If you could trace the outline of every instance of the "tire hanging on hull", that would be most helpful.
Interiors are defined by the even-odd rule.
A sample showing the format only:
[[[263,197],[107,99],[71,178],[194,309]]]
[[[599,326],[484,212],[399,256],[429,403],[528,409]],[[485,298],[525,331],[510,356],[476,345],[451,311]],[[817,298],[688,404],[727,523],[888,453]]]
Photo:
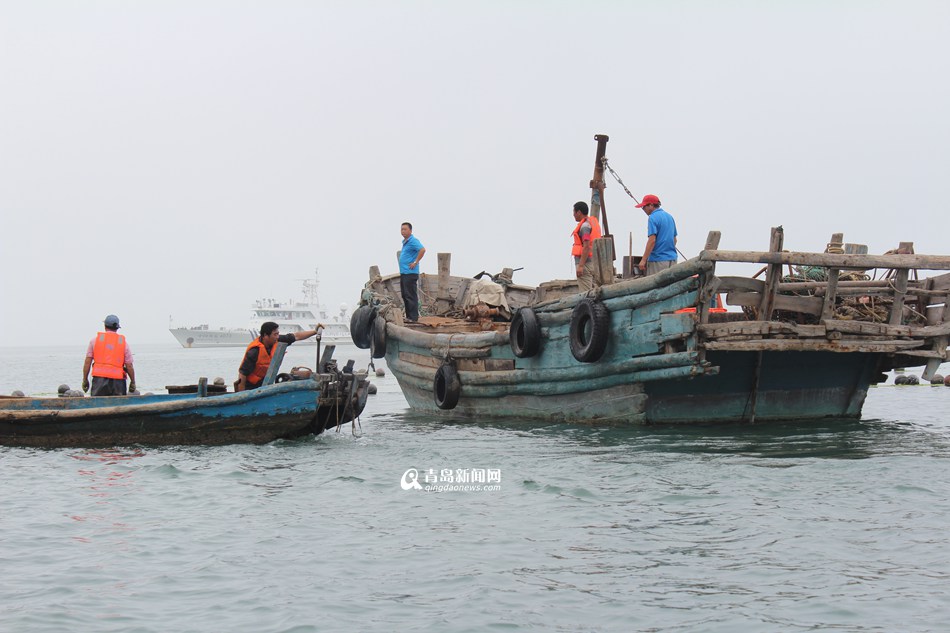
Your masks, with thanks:
[[[610,321],[609,311],[605,304],[590,298],[583,298],[574,309],[571,318],[569,336],[571,351],[576,360],[583,362],[595,362],[600,359],[606,348],[609,337]]]
[[[378,315],[373,321],[372,328],[371,343],[372,357],[377,359],[385,357],[387,347],[386,320]]]
[[[513,352],[518,358],[526,358],[535,356],[540,351],[541,341],[541,332],[537,317],[534,311],[530,308],[525,307],[518,310],[512,319],[509,334],[510,345]]]
[[[451,364],[442,364],[436,372],[433,384],[433,395],[435,403],[439,409],[448,410],[454,409],[457,405],[459,400],[461,386],[457,370]]]
[[[350,329],[351,337],[357,348],[364,349],[369,349],[372,342],[373,329],[372,328],[376,315],[376,309],[367,305],[363,305],[356,309],[351,318]]]

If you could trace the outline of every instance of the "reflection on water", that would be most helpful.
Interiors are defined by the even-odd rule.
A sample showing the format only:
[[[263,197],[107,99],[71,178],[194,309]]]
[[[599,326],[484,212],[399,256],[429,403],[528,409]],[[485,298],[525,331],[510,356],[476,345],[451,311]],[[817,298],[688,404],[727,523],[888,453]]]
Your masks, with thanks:
[[[89,449],[76,452],[63,451],[70,458],[89,466],[77,468],[78,482],[93,505],[85,511],[67,515],[71,520],[82,525],[81,530],[71,536],[72,540],[83,543],[91,543],[96,540],[105,538],[111,547],[122,550],[129,547],[128,537],[136,529],[125,520],[124,513],[117,504],[123,495],[135,494],[137,471],[133,462],[145,456],[145,451],[138,449]]]
[[[546,423],[535,420],[439,421],[412,411],[389,417],[399,423],[406,432],[427,434],[444,433],[449,429],[463,430],[473,428],[496,431],[504,435],[519,436],[529,435],[550,440],[555,439],[561,444],[571,443],[590,449],[605,448],[630,453],[640,452],[691,453],[769,458],[810,458],[859,459],[891,455],[927,454],[937,456],[950,456],[950,428],[935,429],[909,423],[889,420],[860,420],[845,418],[757,423],[674,425],[633,425],[626,427]]]

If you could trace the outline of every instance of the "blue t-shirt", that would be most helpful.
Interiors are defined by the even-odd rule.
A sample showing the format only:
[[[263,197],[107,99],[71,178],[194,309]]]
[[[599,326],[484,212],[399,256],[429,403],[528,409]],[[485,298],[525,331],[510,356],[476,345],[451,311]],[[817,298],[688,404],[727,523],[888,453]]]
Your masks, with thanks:
[[[677,261],[677,255],[675,240],[677,233],[675,222],[671,215],[666,212],[661,208],[657,208],[648,217],[648,236],[656,235],[655,245],[649,256],[649,261]]]
[[[419,266],[417,265],[414,269],[410,269],[409,265],[415,261],[419,251],[424,248],[420,241],[412,234],[408,238],[404,239],[399,260],[400,274],[419,274]]]

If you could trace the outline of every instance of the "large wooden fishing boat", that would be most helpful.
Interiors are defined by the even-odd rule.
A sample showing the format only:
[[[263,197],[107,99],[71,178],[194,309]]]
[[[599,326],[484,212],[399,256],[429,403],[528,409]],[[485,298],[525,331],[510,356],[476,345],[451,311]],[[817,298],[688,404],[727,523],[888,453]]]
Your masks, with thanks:
[[[438,275],[420,275],[421,315],[417,323],[405,323],[398,274],[383,277],[375,265],[350,324],[354,343],[385,359],[412,408],[445,416],[478,418],[510,416],[551,420],[670,423],[859,417],[870,385],[886,380],[885,371],[900,367],[925,366],[924,379],[931,377],[945,360],[950,326],[950,274],[921,277],[921,271],[950,271],[950,257],[917,255],[909,242],[884,255],[870,255],[859,245],[844,244],[842,234],[835,234],[824,253],[784,252],[784,231],[774,227],[768,252],[719,250],[719,232],[711,232],[702,253],[654,276],[617,276],[613,270],[612,244],[607,236],[594,242],[595,288],[580,293],[576,280],[551,281],[535,287],[513,284],[510,268],[490,281],[450,275],[450,254],[440,253]],[[725,262],[752,265],[760,271],[749,276],[720,275]]]
[[[172,389],[166,394],[101,397],[62,397],[56,398],[0,397],[0,445],[52,448],[59,447],[103,447],[137,445],[216,445],[238,443],[264,443],[279,439],[292,439],[323,431],[356,418],[365,406],[369,389],[366,372],[340,371],[332,359],[332,346],[327,346],[318,371],[294,380],[293,374],[277,374],[286,344],[279,343],[263,386],[255,390],[219,394],[203,379],[192,389]]]

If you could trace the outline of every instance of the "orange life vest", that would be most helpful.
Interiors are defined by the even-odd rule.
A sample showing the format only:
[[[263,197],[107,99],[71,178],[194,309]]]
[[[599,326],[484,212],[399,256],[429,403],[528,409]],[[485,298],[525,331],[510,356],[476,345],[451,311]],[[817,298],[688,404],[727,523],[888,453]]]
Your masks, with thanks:
[[[710,313],[724,313],[729,311],[723,307],[724,305],[721,296],[717,294],[715,300],[714,307],[710,307],[709,310]],[[697,309],[694,307],[690,307],[674,311],[674,313],[695,313]]]
[[[246,353],[255,347],[259,348],[257,363],[252,373],[247,378],[247,382],[255,386],[260,384],[266,375],[272,359],[272,355],[258,338],[251,342],[246,349]]]
[[[591,225],[591,232],[590,236],[591,240],[597,239],[603,236],[597,218],[590,216],[586,216],[585,219],[580,221],[572,233],[574,241],[571,252],[573,257],[578,257],[582,254],[583,248],[583,244],[580,235],[580,231],[584,223],[587,222]]]
[[[114,379],[125,379],[124,365],[126,345],[125,337],[113,331],[98,332],[93,349],[93,356],[94,364],[92,370],[92,376]]]

